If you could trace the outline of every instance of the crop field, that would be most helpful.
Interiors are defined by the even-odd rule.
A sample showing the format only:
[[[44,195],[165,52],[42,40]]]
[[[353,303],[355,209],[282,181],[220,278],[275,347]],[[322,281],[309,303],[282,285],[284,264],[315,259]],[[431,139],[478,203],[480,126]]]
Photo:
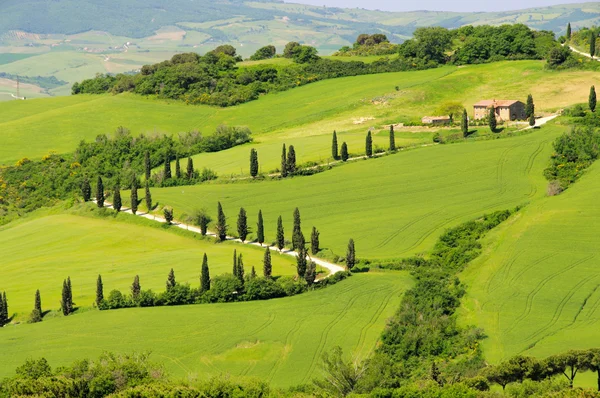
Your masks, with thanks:
[[[203,253],[207,253],[211,275],[231,273],[233,253],[234,249],[243,254],[246,273],[255,265],[257,273],[262,274],[263,249],[231,243],[215,244],[211,239],[203,240],[185,236],[185,231],[168,232],[158,228],[151,228],[157,223],[121,213],[117,218],[94,218],[68,214],[57,214],[33,219],[26,219],[0,227],[0,240],[4,257],[0,269],[3,275],[0,288],[8,293],[11,313],[17,313],[17,320],[26,320],[32,309],[35,290],[40,289],[45,310],[59,309],[62,281],[70,275],[73,283],[75,304],[85,307],[91,306],[95,298],[95,286],[98,274],[102,275],[106,294],[115,289],[128,293],[135,274],[140,276],[142,287],[157,292],[163,292],[168,273],[173,267],[178,282],[198,286]],[[277,275],[294,275],[296,271],[294,258],[273,253],[273,272]]]
[[[320,376],[319,363],[321,354],[337,345],[341,346],[346,354],[364,359],[373,349],[387,320],[397,309],[403,292],[411,285],[410,277],[404,273],[372,273],[354,275],[344,282],[326,289],[289,298],[255,302],[116,310],[102,312],[90,311],[65,318],[50,318],[39,324],[14,326],[3,329],[0,343],[3,359],[0,365],[0,377],[8,376],[28,358],[43,356],[54,366],[65,365],[77,359],[96,356],[105,351],[129,353],[151,350],[154,361],[163,362],[173,375],[206,377],[222,374],[257,376],[281,386],[296,385]]]
[[[519,353],[543,357],[570,349],[584,349],[598,346],[598,327],[600,320],[600,259],[597,254],[600,243],[600,206],[598,199],[600,192],[600,165],[595,164],[582,179],[558,197],[545,198],[535,202],[513,221],[492,234],[488,237],[489,253],[470,266],[463,279],[470,287],[466,304],[464,320],[482,327],[489,337],[484,343],[486,358],[495,362]]]
[[[221,201],[232,225],[239,207],[244,207],[251,216],[262,209],[264,215],[267,240],[274,239],[277,217],[282,214],[286,233],[292,232],[292,211],[298,206],[302,215],[304,233],[308,236],[311,226],[316,226],[321,233],[321,245],[338,255],[344,255],[348,238],[356,240],[358,255],[364,258],[397,258],[428,251],[443,230],[491,211],[511,208],[545,195],[546,182],[541,174],[552,151],[551,141],[565,129],[560,126],[547,126],[530,134],[508,139],[482,141],[453,145],[443,145],[407,151],[377,159],[355,162],[312,176],[273,181],[206,184],[181,188],[153,189],[153,196],[162,203],[173,206],[177,215],[201,206],[216,211],[216,201]]]

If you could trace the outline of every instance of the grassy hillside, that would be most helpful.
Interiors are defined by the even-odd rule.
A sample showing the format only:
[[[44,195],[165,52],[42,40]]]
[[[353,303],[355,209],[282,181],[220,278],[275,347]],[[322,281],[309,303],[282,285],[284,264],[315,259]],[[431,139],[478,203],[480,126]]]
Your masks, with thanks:
[[[467,303],[467,314],[464,319],[483,327],[488,337],[484,344],[484,349],[487,359],[498,361],[519,353],[543,357],[570,349],[597,347],[597,326],[600,319],[600,313],[596,310],[600,304],[600,260],[596,252],[600,241],[598,213],[600,205],[598,204],[600,167],[596,163],[583,178],[561,196],[546,198],[535,202],[510,224],[500,229],[489,238],[490,247],[487,254],[470,267],[464,278],[470,287]]]
[[[35,290],[40,289],[45,310],[59,309],[62,281],[70,276],[73,282],[74,302],[83,307],[91,306],[95,298],[95,285],[98,274],[102,274],[106,295],[113,289],[128,292],[135,275],[139,275],[143,288],[163,292],[169,269],[174,268],[178,282],[198,286],[201,262],[204,252],[208,255],[211,274],[215,276],[224,273],[231,273],[233,249],[243,254],[246,273],[254,266],[260,274],[262,268],[263,250],[231,243],[216,244],[211,240],[200,240],[150,227],[157,223],[122,214],[116,219],[100,219],[67,214],[58,214],[34,219],[27,219],[0,227],[0,239],[3,243],[4,258],[0,270],[3,276],[0,289],[8,293],[11,314],[16,313],[18,320],[26,320],[32,309]],[[274,274],[295,275],[295,262],[291,257],[274,254]]]
[[[320,229],[322,246],[342,256],[349,238],[355,238],[359,257],[376,258],[402,257],[429,250],[444,229],[494,210],[507,209],[545,195],[545,181],[542,174],[552,150],[550,142],[565,129],[559,126],[548,127],[530,134],[508,139],[485,141],[454,145],[443,145],[404,152],[378,159],[357,162],[309,177],[252,183],[208,184],[190,187],[155,189],[152,195],[161,202],[173,206],[177,213],[188,212],[197,205],[216,210],[216,201],[220,201],[231,218],[242,205],[250,214],[256,214],[260,208],[264,213],[267,239],[274,238],[277,216],[283,216],[287,233],[291,233],[292,211],[296,206],[301,210],[305,235],[313,225]]]
[[[11,375],[15,367],[23,363],[27,358],[43,356],[55,366],[68,364],[77,359],[96,356],[104,351],[124,352],[152,350],[152,359],[162,362],[173,375],[206,377],[222,374],[257,376],[272,382],[275,386],[290,386],[309,381],[314,377],[320,376],[318,365],[321,354],[339,344],[348,355],[365,358],[374,347],[388,317],[393,314],[400,302],[401,295],[411,284],[409,276],[402,273],[370,273],[356,275],[344,282],[326,289],[290,298],[260,302],[256,302],[119,310],[100,312],[92,311],[72,316],[48,319],[39,324],[11,326],[1,330],[0,349],[3,353],[3,360],[0,366],[0,377]]]

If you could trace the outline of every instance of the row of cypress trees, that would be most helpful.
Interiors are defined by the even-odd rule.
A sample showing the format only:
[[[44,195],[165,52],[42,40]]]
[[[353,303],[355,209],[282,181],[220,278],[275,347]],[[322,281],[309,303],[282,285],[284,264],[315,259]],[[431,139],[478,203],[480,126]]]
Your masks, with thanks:
[[[131,186],[131,209],[133,214],[137,214],[139,202],[137,189],[139,189],[136,175],[133,175]],[[103,208],[105,201],[105,193],[103,181],[101,176],[98,175],[96,185],[96,201],[98,208]],[[118,181],[113,188],[113,209],[119,213],[123,205],[120,190],[120,185]],[[86,177],[83,182],[81,187],[83,199],[86,203],[91,200],[92,192],[90,183],[88,178]],[[145,181],[145,195],[144,199],[147,207],[150,211],[153,207],[153,203],[148,180]]]
[[[347,142],[343,142],[340,149],[338,146],[337,132],[335,131],[333,132],[331,149],[332,153],[332,159],[337,160],[347,161],[349,157]],[[369,129],[365,141],[365,153],[367,157],[372,157],[373,153],[373,143],[372,134]],[[394,126],[390,124],[389,137],[389,145],[388,150],[392,152],[396,151],[395,137]]]

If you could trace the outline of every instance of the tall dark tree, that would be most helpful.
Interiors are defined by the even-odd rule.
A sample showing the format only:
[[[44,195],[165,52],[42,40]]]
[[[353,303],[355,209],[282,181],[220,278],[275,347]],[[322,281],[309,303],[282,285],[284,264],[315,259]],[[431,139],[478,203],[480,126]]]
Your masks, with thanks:
[[[319,237],[320,234],[318,230],[313,225],[311,236],[311,251],[312,255],[316,255],[320,250],[320,246]]]
[[[168,275],[168,278],[166,282],[166,290],[169,291],[172,289],[176,286],[176,281],[174,271],[172,267]]]
[[[89,180],[86,176],[83,182],[81,187],[82,191],[82,194],[84,202],[88,202],[91,200],[91,196],[92,192]]]
[[[532,116],[531,115],[535,113],[535,107],[532,95],[530,93],[527,98],[527,102],[526,104],[525,111],[526,119],[528,119]]]
[[[469,124],[468,115],[466,109],[464,109],[463,112],[461,122],[461,130],[463,134],[463,137],[467,137],[469,133]]]
[[[63,281],[63,285],[61,301],[61,309],[64,316],[70,315],[73,311],[72,292],[72,288],[70,280],[70,276],[68,279]]]
[[[144,157],[145,175],[145,180],[149,180],[151,176],[151,168],[150,155],[149,151],[145,151]]]
[[[145,201],[148,212],[148,213],[152,211],[153,205],[152,206],[152,202],[153,204],[151,195],[148,181],[146,181],[145,184]]]
[[[258,152],[253,147],[250,152],[250,173],[253,178],[257,176],[259,171]]]
[[[534,127],[536,124],[536,122],[535,115],[532,113],[529,118],[528,121],[530,127]]]
[[[338,160],[339,156],[338,147],[337,134],[335,130],[334,130],[332,138],[332,146],[331,151],[332,149],[332,157],[334,160]]]
[[[186,171],[186,178],[189,180],[193,178],[194,178],[194,170],[193,159],[190,157],[188,157]]]
[[[177,152],[176,156],[175,171],[175,175],[177,179],[180,179],[182,176],[180,162],[179,154]]]
[[[305,245],[304,237],[302,235],[297,251],[297,272],[299,277],[302,278],[305,276],[307,267],[307,256],[308,254]]]
[[[131,201],[131,209],[133,214],[135,215],[138,209],[138,194],[137,177],[134,175],[132,179],[131,189],[131,193],[130,197]]]
[[[367,157],[371,157],[373,153],[372,140],[372,136],[371,131],[369,131],[366,137],[365,148],[365,152]]]
[[[236,276],[242,285],[244,284],[244,277],[245,273],[243,259],[243,255],[240,253],[238,257],[237,264],[237,272],[235,276]]]
[[[243,242],[245,242],[249,232],[247,221],[247,214],[244,208],[242,207],[239,212],[237,222],[237,230],[239,239]]]
[[[345,162],[349,159],[348,147],[346,143],[347,142],[343,142],[341,146],[341,160]]]
[[[225,241],[227,237],[227,230],[226,217],[221,204],[222,203],[218,202],[218,213],[216,229],[217,229],[218,236],[221,241]]]
[[[396,149],[395,138],[394,125],[390,125],[389,140],[389,150],[390,152],[394,152]]]
[[[280,215],[277,222],[277,224],[276,245],[279,250],[282,251],[285,245],[284,231],[282,218]]]
[[[35,298],[34,309],[38,311],[41,315],[43,313],[42,309],[41,296],[39,289],[37,290],[36,291]]]
[[[313,285],[316,279],[317,274],[316,271],[316,264],[312,261],[307,262],[307,267],[305,273],[304,278],[308,285],[311,286]]]
[[[355,246],[354,241],[353,239],[350,239],[348,244],[346,256],[346,263],[347,267],[351,270],[356,264]]]
[[[296,250],[300,247],[301,241],[303,238],[301,227],[301,219],[299,209],[295,208],[293,215],[293,222],[292,245],[292,250]]]
[[[173,208],[172,208],[168,206],[166,207],[164,207],[163,212],[164,218],[167,225],[171,225],[174,218]]]
[[[297,168],[296,163],[296,156],[295,149],[293,145],[290,145],[288,151],[286,164],[287,168],[287,172],[289,175],[293,175],[296,171]]]
[[[590,32],[590,55],[593,59],[596,54],[596,34],[594,30],[592,29]]]
[[[120,212],[122,205],[122,201],[120,191],[120,187],[118,183],[115,186],[113,196],[113,207],[116,212]]]
[[[30,316],[30,323],[34,323],[41,322],[42,320],[41,298],[39,290],[37,290],[35,295],[35,299],[34,308]]]
[[[139,275],[135,275],[131,288],[132,298],[136,303],[139,299],[141,292],[141,287]]]
[[[97,206],[100,208],[104,207],[104,199],[105,201],[104,194],[104,188],[102,178],[98,175],[96,190],[96,196]]]
[[[271,278],[272,274],[272,262],[271,255],[269,247],[267,247],[264,254],[263,263],[263,273],[265,278]]]
[[[595,86],[591,86],[588,100],[589,108],[592,112],[595,112],[597,103],[597,97],[596,93]]]
[[[264,223],[263,219],[262,210],[259,210],[258,216],[257,229],[257,239],[258,243],[262,246],[262,245],[265,241],[264,232]]]
[[[283,178],[287,177],[287,169],[288,171],[287,162],[287,155],[286,146],[284,143],[282,147],[281,164],[281,177]]]
[[[497,130],[497,124],[496,113],[494,107],[492,106],[489,111],[488,116],[488,122],[491,132],[495,133]]]
[[[206,252],[203,257],[201,272],[200,281],[201,287],[201,291],[204,292],[210,290],[210,278],[208,262]]]
[[[7,324],[9,323],[8,310],[8,302],[6,298],[6,293],[4,292],[0,294],[0,327],[2,327]]]
[[[232,274],[235,276],[237,276],[238,268],[238,258],[237,251],[235,248],[233,254],[233,259]]]
[[[96,306],[100,308],[102,303],[104,299],[103,288],[103,282],[101,276],[102,275],[98,275],[96,287],[96,297],[95,302]]]
[[[567,26],[566,34],[566,38],[569,42],[571,40],[572,32],[572,30],[570,22],[569,22]]]
[[[251,273],[249,277],[251,279],[255,279],[257,276],[256,271],[254,266],[252,266],[251,271]]]
[[[168,151],[167,151],[165,155],[164,167],[164,171],[163,175],[165,180],[169,179],[172,177],[170,161],[170,155]]]

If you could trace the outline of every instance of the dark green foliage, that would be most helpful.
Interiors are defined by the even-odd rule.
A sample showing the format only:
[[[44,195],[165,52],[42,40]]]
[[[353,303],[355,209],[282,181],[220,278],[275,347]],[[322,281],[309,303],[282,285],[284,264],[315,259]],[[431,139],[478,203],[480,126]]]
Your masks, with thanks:
[[[175,171],[175,175],[177,179],[181,179],[182,177],[181,168],[180,163],[179,154],[176,154]]]
[[[346,265],[349,270],[352,270],[356,264],[355,244],[353,239],[350,239],[348,244],[346,256]]]
[[[238,260],[237,251],[238,250],[234,249],[233,256],[233,261],[232,274],[235,276],[237,276],[238,268]]]
[[[201,292],[206,292],[210,290],[211,286],[211,282],[209,270],[208,261],[206,253],[205,253],[203,257],[200,280]]]
[[[572,32],[572,28],[570,22],[569,22],[567,26],[566,34],[566,38],[567,40],[571,40]]]
[[[256,271],[254,266],[252,266],[251,271],[249,278],[251,279],[255,279],[257,276]]]
[[[488,124],[490,129],[492,133],[495,133],[497,130],[497,122],[495,109],[492,107],[491,107],[488,113]]]
[[[265,241],[264,232],[264,223],[263,219],[262,210],[259,210],[258,216],[257,229],[257,239],[258,243],[262,246],[262,245]]]
[[[177,283],[176,282],[175,276],[173,268],[171,268],[170,272],[169,272],[167,281],[166,282],[166,289],[167,293],[169,291],[176,286]]]
[[[277,223],[276,246],[281,252],[285,246],[284,230],[283,225],[282,217],[280,215],[277,222]]]
[[[469,124],[468,115],[466,109],[464,109],[462,114],[461,125],[461,132],[463,133],[463,137],[467,137],[469,134]]]
[[[317,274],[316,271],[316,265],[313,261],[309,261],[304,275],[304,278],[308,285],[308,286],[312,286],[314,283],[316,279]]]
[[[119,184],[116,184],[114,189],[113,196],[113,207],[116,212],[120,212],[122,205],[122,201],[120,192],[120,188]]]
[[[322,372],[325,376],[325,380],[314,380],[313,382],[318,389],[323,393],[318,395],[327,396],[344,397],[356,392],[360,381],[364,375],[364,364],[358,364],[351,360],[347,360],[343,358],[343,353],[341,347],[337,346],[330,351],[322,353]],[[398,397],[403,397],[406,395],[398,395]]]
[[[338,160],[339,157],[338,148],[337,134],[335,130],[333,133],[332,140],[332,157],[334,160]]]
[[[253,148],[250,153],[250,173],[253,178],[254,178],[258,175],[259,169],[258,155],[257,150]]]
[[[285,297],[286,293],[280,284],[270,278],[253,278],[246,282],[245,287],[245,300],[265,300],[275,298]]]
[[[148,181],[146,181],[145,184],[145,201],[148,213],[152,211],[153,207],[153,203],[151,195]]]
[[[70,315],[74,310],[74,304],[72,300],[72,287],[70,277],[68,277],[67,280],[64,280],[63,285],[61,303],[61,309],[64,316]]]
[[[102,179],[100,176],[98,176],[96,188],[96,199],[97,205],[100,209],[104,207],[104,199],[105,201],[104,194],[104,187]]]
[[[597,35],[594,30],[591,30],[590,33],[590,43],[589,52],[591,57],[593,58],[596,54],[596,39]]]
[[[103,286],[103,282],[101,276],[102,275],[98,275],[96,286],[96,296],[95,303],[98,308],[102,308],[102,303],[104,299]]]
[[[589,97],[588,101],[589,109],[593,112],[595,112],[597,103],[597,97],[596,93],[595,86],[592,86],[590,89]]]
[[[271,255],[269,247],[267,247],[264,254],[263,263],[263,274],[265,278],[271,278],[272,274],[272,270]]]
[[[135,303],[139,302],[141,292],[141,288],[139,275],[136,275],[133,282],[131,286],[131,290],[132,298]]]
[[[222,203],[218,202],[218,212],[217,223],[216,227],[218,236],[221,241],[225,241],[227,238],[227,228],[226,217],[221,204]]]
[[[6,293],[4,293],[6,292],[0,293],[0,327],[2,327],[9,323],[8,310],[8,303],[6,299]]]
[[[165,180],[172,178],[170,161],[171,163],[169,151],[167,151],[165,155],[164,163],[164,167],[163,176]]]
[[[150,180],[151,174],[151,166],[150,153],[147,149],[144,153],[144,166],[145,178],[146,180]]]
[[[250,60],[255,61],[273,58],[276,54],[276,50],[275,46],[271,45],[267,45],[257,50],[250,58]]]
[[[245,242],[249,232],[247,221],[247,215],[245,209],[242,207],[239,212],[237,222],[237,230],[239,239],[243,242]]]
[[[296,256],[297,264],[297,273],[300,278],[304,278],[306,273],[307,265],[307,258],[308,254],[306,249],[305,244],[304,236],[301,234],[299,238],[297,249],[297,258]]]
[[[138,203],[139,205],[138,196],[138,192],[137,179],[135,175],[132,177],[131,192],[130,198],[131,200],[131,209],[133,214],[135,215],[138,209]]]
[[[208,226],[212,220],[207,210],[203,209],[199,210],[195,210],[189,218],[188,220],[195,225],[200,227],[201,233],[204,237],[207,234]]]
[[[90,183],[88,178],[86,177],[83,182],[81,187],[82,195],[84,202],[89,202],[91,199],[91,195],[92,193]]]
[[[395,138],[394,125],[390,125],[389,138],[389,150],[390,152],[394,152],[396,149]]]
[[[39,289],[37,290],[36,291],[34,305],[34,309],[38,311],[41,315],[43,313],[42,309],[41,296]]]
[[[311,251],[312,255],[316,255],[320,251],[320,247],[319,236],[320,234],[318,230],[313,226],[311,234]]]
[[[549,53],[547,59],[548,65],[551,69],[555,69],[561,66],[571,59],[573,54],[571,49],[567,46],[560,46],[552,49]]]
[[[170,225],[172,222],[174,218],[173,210],[171,207],[167,206],[168,207],[164,207],[163,212],[164,217],[166,224]]]
[[[536,125],[536,122],[535,115],[532,113],[530,116],[528,121],[529,125],[530,126],[532,127]]]
[[[372,136],[371,131],[369,131],[366,137],[365,148],[365,152],[366,156],[371,157],[373,153],[373,147]]]
[[[212,284],[210,290],[205,292],[202,298],[204,302],[219,303],[232,302],[239,301],[242,297],[241,293],[243,289],[243,285],[237,277],[230,274],[226,274],[215,277],[211,280]]]
[[[346,142],[343,142],[341,148],[341,160],[345,162],[347,161],[349,157],[348,148]]]
[[[283,178],[287,177],[288,168],[287,165],[287,157],[286,146],[284,143],[282,147],[281,164],[281,170],[280,168],[281,177]]]
[[[287,170],[287,174],[289,175],[293,175],[296,171],[296,156],[295,149],[293,145],[290,145],[288,151],[286,164]]]
[[[192,157],[191,156],[187,158],[186,177],[189,180],[193,179],[195,177],[193,161]]]
[[[300,248],[302,243],[304,239],[301,228],[301,218],[300,213],[298,208],[295,208],[293,215],[293,223],[292,246],[292,250],[296,250]]]
[[[535,107],[532,95],[530,93],[527,98],[526,106],[525,109],[526,119],[528,119],[533,115],[535,114]]]
[[[243,259],[243,255],[240,253],[237,260],[237,266],[236,271],[234,274],[238,279],[240,281],[241,285],[244,285],[244,277],[245,273]]]

